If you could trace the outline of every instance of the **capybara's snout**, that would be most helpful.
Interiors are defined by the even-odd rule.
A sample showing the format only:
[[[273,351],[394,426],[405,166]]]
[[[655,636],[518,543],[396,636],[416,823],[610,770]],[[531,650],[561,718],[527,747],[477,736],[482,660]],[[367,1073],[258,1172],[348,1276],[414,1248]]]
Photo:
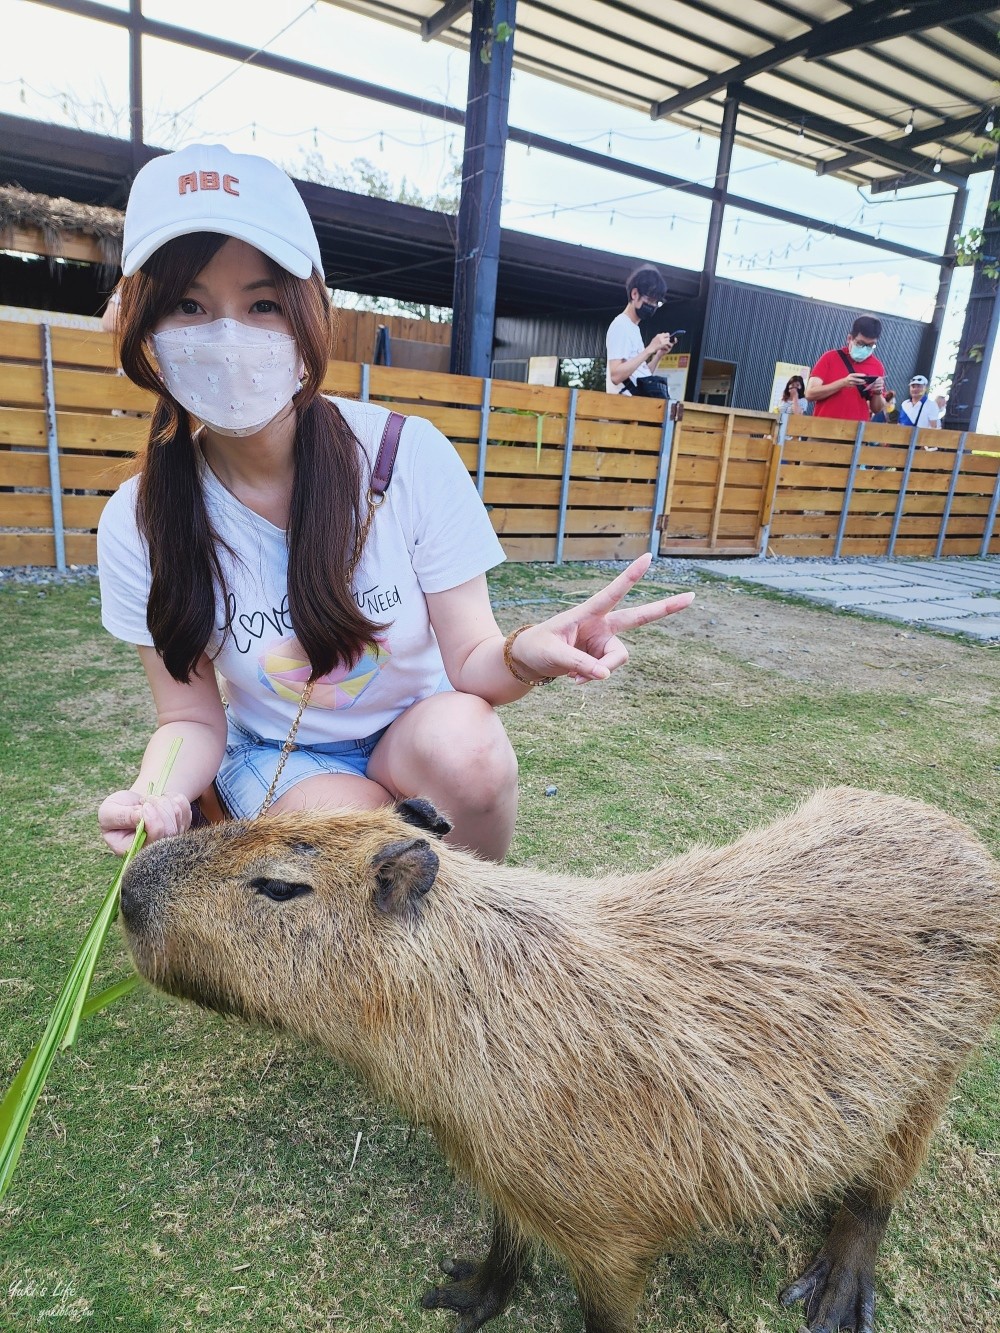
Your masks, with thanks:
[[[121,917],[130,943],[139,943],[152,934],[161,934],[164,919],[178,884],[188,882],[206,858],[205,838],[201,832],[190,832],[176,837],[164,839],[148,845],[137,855],[123,877],[120,903]]]

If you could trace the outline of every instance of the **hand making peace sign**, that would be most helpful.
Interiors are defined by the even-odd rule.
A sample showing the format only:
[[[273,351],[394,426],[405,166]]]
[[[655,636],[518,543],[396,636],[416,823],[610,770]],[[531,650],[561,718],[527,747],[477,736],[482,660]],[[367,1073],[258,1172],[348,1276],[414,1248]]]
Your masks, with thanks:
[[[694,592],[685,593],[626,609],[615,609],[648,569],[653,556],[647,553],[633,562],[609,584],[579,605],[532,626],[519,635],[512,650],[516,661],[537,677],[568,676],[579,683],[605,679],[628,660],[628,650],[618,637],[619,633],[660,619],[685,609],[694,599]]]

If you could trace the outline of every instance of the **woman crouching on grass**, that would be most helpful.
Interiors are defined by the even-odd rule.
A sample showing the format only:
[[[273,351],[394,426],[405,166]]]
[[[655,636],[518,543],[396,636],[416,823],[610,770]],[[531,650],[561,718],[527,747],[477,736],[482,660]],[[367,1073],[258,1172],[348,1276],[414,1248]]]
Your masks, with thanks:
[[[291,179],[266,159],[197,144],[151,161],[137,176],[127,205],[117,337],[124,373],[158,397],[140,474],[123,485],[103,511],[98,538],[103,624],[114,635],[137,646],[155,703],[157,724],[134,780],[102,801],[98,820],[107,843],[122,854],[141,818],[151,840],[186,831],[199,796],[217,794],[226,814],[243,819],[270,810],[372,808],[409,796],[424,795],[453,820],[451,839],[489,858],[502,859],[512,836],[517,800],[516,757],[495,710],[553,677],[600,681],[628,659],[617,633],[682,610],[692,593],[621,611],[616,606],[649,566],[644,556],[584,604],[504,637],[490,607],[484,573],[505,558],[461,457],[433,425],[419,417],[407,417],[381,503],[377,503],[376,458],[392,454],[394,420],[384,407],[321,394],[331,344],[332,314],[315,231]],[[145,797],[175,737],[184,739],[163,796]]]

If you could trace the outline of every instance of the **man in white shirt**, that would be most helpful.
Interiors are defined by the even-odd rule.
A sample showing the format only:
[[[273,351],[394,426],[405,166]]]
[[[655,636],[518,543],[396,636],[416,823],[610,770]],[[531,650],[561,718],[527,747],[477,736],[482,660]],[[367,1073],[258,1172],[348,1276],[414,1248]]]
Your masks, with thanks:
[[[627,304],[622,312],[611,322],[606,335],[607,360],[606,389],[610,394],[630,393],[625,381],[638,379],[654,373],[661,358],[673,348],[674,341],[668,333],[656,333],[648,344],[644,344],[639,327],[640,320],[655,314],[665,298],[667,290],[666,284],[658,269],[649,264],[634,271],[626,281]]]
[[[922,428],[940,428],[942,413],[936,402],[928,396],[928,378],[921,375],[911,377],[909,387],[910,398],[899,405],[899,424],[906,426],[918,426]]]

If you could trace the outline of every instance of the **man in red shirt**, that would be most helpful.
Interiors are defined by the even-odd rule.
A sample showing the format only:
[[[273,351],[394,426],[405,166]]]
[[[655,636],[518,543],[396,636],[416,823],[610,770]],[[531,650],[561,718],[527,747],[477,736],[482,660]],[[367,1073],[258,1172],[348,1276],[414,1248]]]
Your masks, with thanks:
[[[856,318],[845,347],[825,352],[813,367],[805,392],[805,399],[812,403],[814,416],[868,422],[872,413],[884,410],[884,367],[874,353],[882,328],[881,321],[874,316],[863,315]]]

